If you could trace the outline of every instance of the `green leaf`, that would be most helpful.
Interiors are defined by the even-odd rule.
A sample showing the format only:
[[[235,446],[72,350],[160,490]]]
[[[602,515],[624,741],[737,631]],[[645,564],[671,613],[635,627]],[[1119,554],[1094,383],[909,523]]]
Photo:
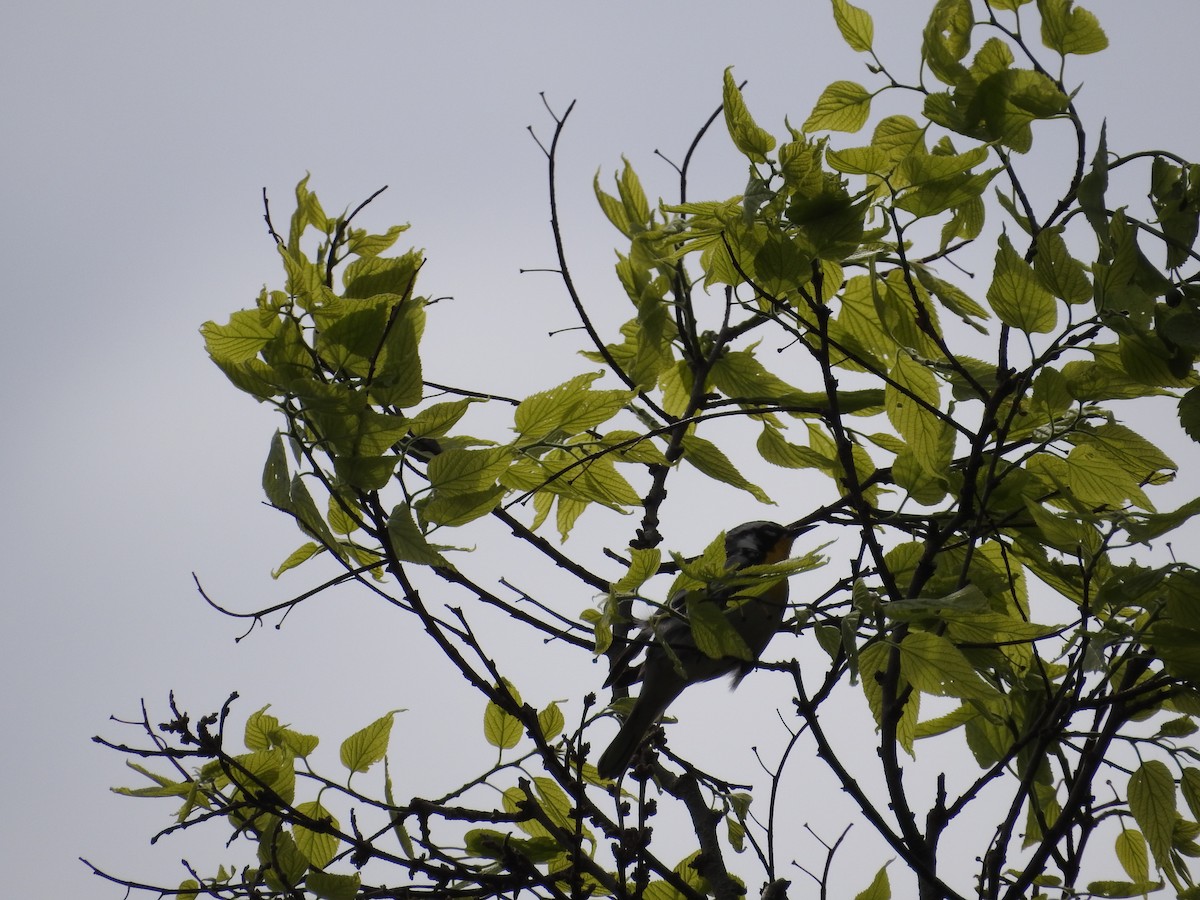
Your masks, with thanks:
[[[298,848],[312,866],[319,869],[324,868],[335,857],[340,841],[335,835],[324,831],[311,830],[304,826],[298,824],[293,827],[293,835]],[[310,818],[318,822],[328,819],[331,828],[338,829],[339,822],[318,800],[297,804],[296,809],[299,814]]]
[[[420,250],[411,250],[398,257],[362,257],[351,262],[343,272],[344,298],[349,299],[361,299],[372,298],[378,295],[395,295],[402,298],[412,299],[416,277],[424,261],[423,254]]]
[[[719,604],[707,598],[703,591],[688,592],[686,600],[689,625],[697,647],[710,658],[716,659],[727,657],[745,660],[754,659],[749,647],[725,614]]]
[[[1073,54],[1088,54],[1102,51],[1108,47],[1108,40],[1095,15],[1083,8],[1073,8],[1073,0],[1038,0],[1037,5],[1042,18],[1041,37],[1044,45],[1062,55]]]
[[[939,142],[935,152],[930,154],[913,154],[905,158],[900,167],[901,173],[910,185],[916,186],[943,181],[957,175],[969,174],[974,167],[986,161],[989,154],[988,147],[975,147],[961,154],[953,153],[950,145]]]
[[[907,355],[900,355],[889,373],[889,382],[885,388],[884,401],[888,419],[907,443],[915,445],[915,450],[922,455],[932,455],[940,438],[943,423],[930,411],[940,408],[940,393],[937,380],[931,371]]]
[[[987,39],[977,52],[971,63],[970,70],[972,77],[977,81],[981,81],[989,76],[1005,70],[1013,65],[1014,57],[1011,48],[1001,38],[993,37]]]
[[[871,141],[871,147],[882,150],[893,164],[898,164],[912,155],[926,155],[924,140],[925,129],[909,116],[894,115],[883,118],[876,126]]]
[[[913,268],[921,285],[946,308],[971,324],[970,320],[976,318],[984,319],[990,317],[988,310],[974,300],[957,286],[938,277],[926,266],[914,264]]]
[[[1157,760],[1147,760],[1130,777],[1128,785],[1128,800],[1131,813],[1149,844],[1151,852],[1158,866],[1166,872],[1171,874],[1174,870],[1171,854],[1176,817],[1176,786],[1169,770],[1165,764]]]
[[[441,548],[430,544],[413,517],[412,511],[406,502],[395,505],[388,519],[387,528],[392,551],[399,560],[421,565],[451,567],[439,551]]]
[[[276,313],[269,310],[254,309],[237,311],[232,314],[228,325],[221,326],[211,321],[204,323],[200,330],[205,340],[206,349],[213,360],[219,363],[236,364],[252,359],[279,333],[279,320]]]
[[[1125,828],[1117,837],[1115,843],[1115,855],[1126,873],[1134,882],[1148,882],[1150,876],[1146,841],[1142,834],[1136,830]]]
[[[700,861],[701,851],[697,850],[686,856],[677,863],[673,870],[695,893],[704,896],[711,896],[713,892],[705,878],[701,873],[702,864]],[[745,895],[744,887],[740,894]]]
[[[969,199],[953,208],[953,216],[944,224],[942,229],[939,250],[945,250],[957,239],[974,240],[981,232],[985,219],[986,209],[980,196]]]
[[[762,290],[778,298],[783,298],[794,292],[796,286],[805,284],[810,280],[813,257],[801,241],[792,240],[788,235],[772,232],[765,235],[761,244],[754,253],[749,271]],[[744,267],[746,260],[740,260]]]
[[[1178,408],[1178,415],[1180,423],[1184,430],[1195,442],[1200,443],[1200,388],[1192,388],[1181,398]]]
[[[354,873],[347,875],[330,873],[319,871],[310,871],[305,878],[305,888],[321,900],[354,900],[358,897],[361,884],[360,874]]]
[[[824,130],[848,132],[856,132],[861,129],[869,117],[872,94],[861,85],[852,81],[840,80],[827,85],[801,129],[806,132]]]
[[[788,442],[779,429],[766,423],[757,443],[757,449],[764,460],[775,465],[787,468],[814,468],[827,472],[833,471],[831,461],[807,447]]]
[[[415,858],[415,848],[404,823],[404,816],[399,814],[392,814],[391,819],[392,831],[396,836],[406,857],[410,859]],[[384,758],[384,801],[391,806],[397,806],[387,759]]]
[[[300,565],[315,556],[325,552],[326,547],[311,541],[302,545],[290,554],[280,565],[277,569],[272,570],[271,575],[273,579],[277,579],[285,572]]]
[[[978,200],[990,182],[1001,169],[994,168],[977,173],[958,173],[928,181],[904,190],[895,205],[919,218],[934,216]]]
[[[557,703],[553,701],[538,713],[538,721],[544,740],[551,741],[561,733],[565,723],[564,717]]]
[[[1108,183],[1108,154],[1106,138],[1106,120],[1101,125],[1099,137],[1091,168],[1081,179],[1077,193],[1080,207],[1096,235],[1102,251],[1103,258],[1111,258],[1111,243],[1109,221],[1105,199]]]
[[[230,768],[229,775],[231,782],[237,786],[240,791],[250,791],[257,796],[265,785],[286,802],[290,803],[294,797],[295,789],[294,757],[282,748],[277,747],[266,751],[256,751],[234,757],[239,766]]]
[[[608,194],[600,188],[599,171],[594,179],[594,191],[601,209],[612,224],[627,237],[631,238],[646,231],[651,222],[651,212],[639,180],[628,160],[622,157],[623,169],[616,179],[619,198]]]
[[[273,742],[272,737],[279,728],[280,723],[277,718],[266,713],[269,706],[265,706],[249,716],[246,723],[244,741],[248,750],[269,750]]]
[[[1151,170],[1151,201],[1166,243],[1166,269],[1177,269],[1185,263],[1200,231],[1200,167],[1194,164],[1187,167],[1173,165],[1162,157],[1154,157]]]
[[[766,154],[775,148],[776,142],[775,138],[757,125],[746,107],[742,94],[735,81],[730,67],[725,70],[723,80],[723,110],[728,131],[737,149],[747,157],[752,163],[766,163]]]
[[[662,561],[662,551],[656,548],[632,548],[631,553],[630,565],[623,577],[612,584],[611,589],[614,593],[632,593],[657,573]]]
[[[1120,363],[1132,383],[1144,386],[1184,387],[1195,383],[1191,371],[1177,372],[1173,367],[1173,355],[1156,334],[1134,332],[1121,335],[1119,350]]]
[[[283,392],[278,385],[281,380],[279,373],[271,366],[261,359],[253,358],[237,364],[214,360],[215,364],[234,386],[260,400],[264,400],[278,395]]]
[[[489,744],[502,750],[514,748],[519,742],[523,733],[523,728],[519,719],[506,711],[494,702],[489,701],[485,709],[483,721],[483,729],[485,738]]]
[[[520,720],[492,701],[488,701],[484,711],[484,736],[489,744],[500,750],[511,750],[520,742],[523,731]],[[503,685],[515,703],[521,703],[521,696],[509,680],[505,678]]]
[[[1200,819],[1200,769],[1193,767],[1185,767],[1182,772],[1180,783],[1180,791],[1194,819]]]
[[[539,805],[555,825],[567,833],[574,832],[576,825],[575,819],[571,814],[573,805],[562,787],[552,778],[545,776],[535,776],[532,780]],[[583,829],[583,837],[588,837],[587,829]]]
[[[890,373],[890,381],[885,390],[885,406],[889,419],[905,441],[893,464],[893,471],[897,484],[906,489],[919,503],[931,504],[940,501],[949,487],[947,477],[954,448],[954,435],[948,424],[935,414],[940,402],[938,383],[932,372],[906,355],[900,355]]]
[[[746,830],[743,823],[731,815],[727,815],[725,819],[727,839],[730,845],[737,853],[741,853],[745,848],[745,838]]]
[[[262,874],[267,884],[274,891],[284,895],[294,892],[290,890],[301,881],[309,867],[308,860],[299,850],[292,835],[285,831],[278,831],[268,840],[258,841],[258,857],[262,867]]]
[[[843,38],[852,49],[858,52],[871,52],[873,39],[873,20],[868,12],[852,5],[846,0],[832,0],[834,20]]]
[[[298,523],[305,532],[316,538],[327,548],[336,546],[336,540],[318,509],[301,475],[297,473],[292,480],[290,488],[290,503],[288,508],[293,511]]]
[[[319,738],[314,735],[304,734],[285,727],[279,730],[275,737],[277,743],[291,753],[300,758],[306,758],[314,751],[319,744]]]
[[[624,155],[622,159],[623,165],[622,171],[617,181],[619,195],[630,222],[635,226],[637,231],[643,230],[650,224],[651,212],[638,176]]]
[[[1191,716],[1184,715],[1163,722],[1154,736],[1157,738],[1184,738],[1196,733],[1199,728]]]
[[[427,521],[434,524],[450,527],[458,527],[488,514],[494,509],[507,492],[506,486],[497,484],[482,490],[459,493],[437,492],[425,502],[421,503],[418,508],[419,514]]]
[[[409,225],[393,225],[383,234],[371,234],[362,229],[352,229],[347,242],[347,248],[350,254],[362,257],[377,256],[389,249],[394,245],[400,234],[409,229]]]
[[[387,324],[385,337],[377,357],[374,376],[370,383],[370,396],[378,404],[403,408],[417,405],[423,397],[422,367],[419,352],[420,336],[424,326],[424,312],[411,298],[404,302],[404,309],[399,313],[393,313]]]
[[[609,455],[598,459],[593,459],[583,466],[579,475],[574,478],[572,486],[580,496],[569,498],[572,502],[595,501],[617,510],[638,505],[642,498],[628,481],[615,468],[615,459]]]
[[[1103,898],[1131,898],[1144,897],[1149,894],[1162,889],[1164,884],[1160,881],[1148,882],[1129,882],[1110,880],[1096,880],[1088,883],[1086,887],[1087,894]],[[1177,895],[1177,900],[1195,900],[1186,889]]]
[[[997,692],[982,679],[963,653],[945,638],[929,632],[914,631],[909,633],[899,645],[901,656],[901,672],[916,690],[935,695],[978,700],[993,699]]]
[[[970,0],[938,0],[923,31],[922,57],[936,78],[948,85],[955,85],[968,76],[967,68],[960,63],[970,49],[970,40],[974,17]]]
[[[1031,122],[1056,117],[1068,107],[1069,99],[1052,79],[1040,72],[1024,69],[1006,69],[986,77],[980,85],[964,124],[970,126],[964,132],[980,138],[995,139],[1019,153],[1028,152],[1032,146]],[[983,131],[977,134],[978,119],[982,117]]]
[[[1071,257],[1060,233],[1056,230],[1047,228],[1039,232],[1037,240],[1037,253],[1034,259],[1034,270],[1044,287],[1057,297],[1070,304],[1083,303],[1092,298],[1092,286],[1087,277],[1083,264]]]
[[[839,149],[829,149],[826,154],[826,161],[835,171],[857,175],[883,175],[892,170],[894,163],[885,150],[875,146]]]
[[[870,886],[856,895],[855,900],[890,900],[891,896],[890,884],[887,872],[887,864],[879,869]]]
[[[625,209],[619,199],[605,192],[600,185],[600,175],[598,170],[593,182],[594,192],[601,209],[612,224],[625,236],[632,238],[635,232]]]
[[[340,746],[340,758],[343,765],[353,773],[364,772],[384,757],[387,751],[394,716],[398,709],[386,714],[347,738]]]
[[[611,418],[620,411],[634,394],[624,390],[592,391],[587,387],[604,373],[594,372],[577,376],[549,390],[531,395],[520,403],[514,412],[514,425],[522,443],[546,440],[557,434],[574,435],[595,427]]]
[[[859,655],[860,681],[877,726],[881,724],[883,712],[883,683],[888,669],[893,647],[885,642],[877,642],[864,647]],[[915,690],[909,693],[896,727],[897,741],[906,752],[912,755],[920,707],[920,692]],[[897,697],[910,686],[905,677],[902,664],[899,680],[895,687]]]
[[[291,218],[289,236],[289,244],[297,244],[304,230],[311,225],[323,232],[327,232],[330,226],[328,217],[324,212],[315,192],[308,191],[307,185],[311,175],[307,172],[305,177],[298,183],[295,190],[296,208]]]
[[[642,900],[686,900],[686,896],[666,882],[661,880],[650,881],[642,895]]]
[[[712,442],[694,435],[686,435],[682,441],[684,459],[710,478],[733,486],[749,493],[762,503],[774,503],[763,490],[743,477],[726,455]]]
[[[479,398],[466,398],[459,400],[433,404],[417,413],[409,421],[409,430],[415,438],[435,438],[444,437],[449,431],[463,416],[473,403],[482,402]]]
[[[386,486],[395,470],[398,458],[392,455],[378,456],[339,455],[334,458],[334,470],[338,480],[345,485],[364,491],[376,491]],[[335,526],[334,530],[343,531]],[[334,525],[332,518],[329,524]]]
[[[650,465],[667,465],[665,456],[647,435],[632,430],[618,429],[604,434],[599,442],[602,447],[611,448],[615,457],[621,461],[639,463]]]
[[[728,397],[735,400],[741,399],[767,401],[777,400],[795,389],[766,368],[757,358],[752,350],[728,351],[714,362],[710,371],[711,382]]]
[[[278,432],[273,436],[262,478],[263,489],[269,503],[276,508],[287,511],[291,509],[291,478],[288,467],[286,451],[284,447],[282,434]]]
[[[1016,253],[1006,233],[1002,233],[999,238],[992,283],[987,292],[987,299],[1001,321],[1026,333],[1048,333],[1054,329],[1057,319],[1057,312],[1053,296],[1042,284],[1030,266]]]
[[[115,793],[123,796],[160,798],[169,797],[187,797],[196,791],[196,785],[190,781],[176,782],[155,773],[135,763],[127,761],[129,767],[155,782],[154,786],[138,788],[117,787],[110,789]]]
[[[1126,529],[1131,537],[1137,542],[1147,542],[1170,532],[1200,513],[1200,498],[1194,498],[1172,511],[1143,516],[1126,524]]]
[[[435,456],[429,461],[427,472],[431,485],[442,496],[464,495],[492,488],[501,474],[508,468],[511,453],[503,447],[482,449],[469,449],[451,448]]]
[[[332,530],[339,535],[348,535],[360,529],[362,521],[358,518],[359,508],[356,500],[348,490],[329,494],[327,506],[327,519]]]
[[[1083,428],[1071,435],[1070,440],[1077,445],[1091,445],[1102,449],[1105,454],[1114,459],[1125,468],[1140,482],[1148,482],[1158,473],[1178,469],[1176,463],[1153,443],[1126,426],[1110,421],[1098,426]]]
[[[976,719],[979,715],[979,711],[973,705],[964,703],[948,714],[920,722],[916,730],[916,735],[918,739],[937,736],[957,729]]]
[[[1067,482],[1074,496],[1090,507],[1100,507],[1121,508],[1124,500],[1129,499],[1141,508],[1153,511],[1153,507],[1145,493],[1141,490],[1136,473],[1129,470],[1119,460],[1099,446],[1092,444],[1074,446],[1067,459]]]

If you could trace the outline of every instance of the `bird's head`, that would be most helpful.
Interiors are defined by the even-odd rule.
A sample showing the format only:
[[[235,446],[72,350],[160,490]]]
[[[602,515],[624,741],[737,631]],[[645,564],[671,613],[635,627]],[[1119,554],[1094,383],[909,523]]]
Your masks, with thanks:
[[[811,526],[784,526],[768,521],[755,521],[738,525],[726,533],[725,545],[727,564],[730,568],[741,568],[745,566],[775,563],[787,558],[796,537],[809,530]]]

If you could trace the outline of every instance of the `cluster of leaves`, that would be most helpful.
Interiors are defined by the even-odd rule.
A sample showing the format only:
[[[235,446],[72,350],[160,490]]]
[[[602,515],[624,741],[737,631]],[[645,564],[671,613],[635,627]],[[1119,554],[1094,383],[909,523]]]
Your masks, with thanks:
[[[317,747],[320,739],[285,726],[264,707],[247,718],[244,737],[246,753],[230,754],[225,747],[225,727],[229,712],[228,703],[221,713],[202,717],[196,725],[172,703],[173,720],[160,726],[162,733],[175,735],[182,748],[170,754],[177,777],[167,777],[136,764],[130,765],[155,783],[151,787],[117,789],[119,793],[135,797],[178,798],[184,801],[174,817],[179,828],[195,817],[226,816],[235,832],[249,836],[257,846],[257,865],[222,867],[210,878],[195,873],[179,885],[178,895],[186,900],[228,889],[261,890],[284,895],[302,888],[315,897],[346,900],[357,896],[361,881],[357,873],[341,874],[325,871],[344,845],[356,843],[356,837],[343,831],[336,816],[323,805],[320,794],[313,800],[296,802],[297,777],[311,776],[311,771],[300,768]],[[386,755],[394,713],[389,713],[347,738],[340,746],[340,760],[349,773],[346,788],[354,774],[365,772]],[[190,758],[204,763],[188,771],[181,762]],[[149,733],[154,731],[147,718],[141,724]]]
[[[1200,896],[1186,860],[1200,854],[1200,756],[1186,743],[1200,709],[1200,570],[1186,562],[1139,564],[1131,553],[1187,523],[1200,501],[1159,512],[1150,494],[1175,477],[1176,462],[1116,416],[1126,400],[1176,404],[1185,430],[1200,440],[1200,259],[1194,249],[1200,218],[1200,168],[1166,152],[1110,153],[1103,128],[1091,147],[1063,63],[1108,45],[1095,16],[1065,0],[1037,0],[1041,42],[1059,62],[1049,71],[1027,41],[1030,0],[937,0],[923,34],[921,78],[900,82],[876,55],[871,16],[843,0],[831,0],[838,30],[883,84],[878,90],[836,80],[784,143],[756,123],[730,71],[725,74],[722,109],[729,136],[750,170],[744,191],[726,200],[651,204],[628,162],[611,194],[594,185],[602,211],[628,241],[615,269],[634,311],[612,341],[598,334],[567,264],[554,201],[553,164],[567,116],[557,116],[550,146],[552,221],[564,286],[593,344],[583,355],[601,367],[519,401],[425,379],[419,349],[429,301],[415,294],[421,252],[384,257],[403,229],[372,235],[351,225],[359,210],[331,218],[302,181],[288,236],[274,235],[288,280],[226,323],[203,326],[208,352],[233,383],[284,415],[263,475],[267,497],[308,535],[280,572],[325,552],[416,621],[486,701],[485,738],[500,751],[522,750],[437,800],[373,799],[303,767],[311,742],[257,713],[242,757],[176,717],[153,755],[205,763],[142,793],[186,796],[179,828],[221,814],[259,847],[259,866],[187,882],[187,891],[225,897],[277,895],[384,896],[353,874],[330,875],[332,862],[396,864],[417,888],[447,896],[738,896],[746,885],[727,869],[712,810],[724,815],[733,849],[753,848],[766,881],[778,889],[777,846],[790,838],[748,816],[748,796],[671,753],[674,768],[652,754],[639,766],[636,805],[596,776],[588,742],[599,714],[588,700],[573,732],[557,708],[526,705],[460,608],[425,601],[413,578],[442,579],[581,654],[619,650],[655,575],[683,572],[673,588],[695,586],[721,567],[663,561],[659,518],[682,461],[715,484],[773,503],[713,423],[731,418],[757,431],[756,455],[781,471],[775,498],[809,497],[787,517],[816,527],[847,562],[826,590],[793,612],[789,629],[825,649],[824,666],[784,659],[770,668],[794,690],[796,737],[771,775],[776,788],[795,746],[809,746],[916,880],[922,898],[1148,894],[1169,884],[1179,897]],[[485,515],[502,520],[525,553],[543,556],[607,598],[598,610],[524,608],[502,599],[438,538]],[[589,507],[641,512],[622,573],[604,576],[538,533],[552,512],[563,540]],[[874,720],[887,796],[868,796],[818,713],[837,687],[855,683]],[[901,753],[918,757],[919,740],[961,735],[978,769],[922,805],[904,778]],[[1020,173],[1038,127],[1060,127],[1074,142],[1074,162],[1055,197],[1030,198]],[[302,774],[389,818],[377,831],[343,830],[319,800],[293,805],[293,774]],[[697,850],[673,865],[658,857],[649,824],[666,797],[692,816]],[[868,123],[875,94],[899,90],[922,99],[919,112],[880,119],[866,144],[837,147],[825,132],[857,132]],[[1151,214],[1109,205],[1110,172],[1147,165]],[[472,404],[513,406],[512,438],[497,442],[461,430]],[[994,241],[986,294],[972,297],[944,270]],[[1094,835],[1111,834],[1127,881],[1085,880]],[[938,848],[948,834],[976,842],[979,865],[968,891]],[[728,654],[734,632],[719,615],[697,623],[697,644]],[[341,754],[352,774],[382,757],[379,720],[371,750]],[[459,798],[486,784],[501,788],[499,806],[465,807]],[[985,829],[972,817],[985,791],[1006,798]],[[766,577],[814,569],[823,561],[812,553]],[[770,368],[756,351],[767,340],[788,348]],[[889,896],[883,868],[861,897]],[[828,497],[795,486],[808,477],[825,481]],[[509,510],[528,498],[535,514],[525,523]],[[1107,779],[1117,786],[1105,801],[1092,788]]]

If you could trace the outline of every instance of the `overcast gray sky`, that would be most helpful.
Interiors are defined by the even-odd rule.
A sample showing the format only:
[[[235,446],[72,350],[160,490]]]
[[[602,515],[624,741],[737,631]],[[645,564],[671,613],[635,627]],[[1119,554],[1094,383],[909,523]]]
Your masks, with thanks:
[[[263,284],[279,285],[278,262],[261,220],[260,190],[267,186],[280,220],[287,220],[294,183],[307,171],[329,212],[353,205],[384,183],[391,186],[364,220],[373,227],[412,222],[401,242],[427,248],[422,292],[454,297],[432,311],[425,373],[519,396],[584,370],[573,332],[551,339],[546,332],[575,324],[554,277],[517,271],[552,264],[543,157],[525,129],[552,130],[538,91],[558,110],[579,101],[561,148],[564,217],[576,271],[591,301],[627,315],[610,270],[617,239],[591,200],[591,175],[615,170],[627,153],[651,194],[673,196],[673,173],[652,151],[680,160],[694,131],[719,102],[722,69],[733,64],[760,125],[782,134],[784,114],[802,123],[822,87],[838,77],[868,82],[862,59],[840,44],[826,2],[688,3],[172,3],[12,2],[0,14],[0,255],[8,284],[0,344],[8,375],[0,386],[6,515],[0,700],[4,891],[8,896],[120,897],[75,861],[80,854],[123,874],[178,881],[187,838],[150,853],[146,838],[169,821],[172,805],[115,797],[106,787],[138,779],[88,737],[136,738],[106,720],[136,717],[142,696],[160,721],[169,688],[195,713],[215,709],[232,689],[242,690],[241,716],[270,701],[284,720],[337,741],[387,709],[404,706],[431,723],[438,713],[415,674],[436,666],[379,605],[352,593],[331,596],[235,646],[240,627],[205,608],[193,588],[193,570],[222,601],[246,610],[302,591],[317,573],[271,582],[268,574],[301,540],[286,520],[260,506],[259,475],[275,419],[226,383],[204,355],[198,325],[249,305]],[[1113,44],[1108,53],[1071,63],[1088,121],[1107,117],[1114,150],[1163,147],[1200,160],[1194,73],[1200,7],[1192,0],[1092,0]],[[890,66],[911,74],[925,2],[864,2],[876,17],[876,45]],[[716,130],[699,156],[695,197],[739,193],[745,175]],[[473,736],[480,712],[474,699],[455,714]],[[689,536],[693,547],[733,521],[715,521]],[[420,758],[396,738],[400,764]]]

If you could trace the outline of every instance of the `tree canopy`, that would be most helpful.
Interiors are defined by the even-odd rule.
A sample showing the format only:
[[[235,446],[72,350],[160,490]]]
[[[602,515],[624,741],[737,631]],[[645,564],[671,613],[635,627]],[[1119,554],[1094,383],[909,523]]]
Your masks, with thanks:
[[[355,582],[394,608],[399,628],[420,630],[476,694],[491,762],[425,790],[389,766],[389,741],[405,714],[379,711],[339,745],[340,768],[317,765],[318,739],[261,708],[235,727],[233,697],[213,713],[146,713],[136,740],[102,740],[131,757],[150,784],[120,790],[180,803],[172,830],[216,829],[242,859],[164,887],[105,872],[121,884],[188,897],[714,897],[812,895],[888,898],[892,891],[928,898],[1200,895],[1188,862],[1200,853],[1200,756],[1190,743],[1200,706],[1200,568],[1161,549],[1200,507],[1170,489],[1180,464],[1129,423],[1130,403],[1152,403],[1200,441],[1200,255],[1200,165],[1084,127],[1069,59],[1108,46],[1097,17],[1067,0],[936,0],[910,75],[884,63],[868,11],[831,0],[837,30],[866,61],[871,84],[834,79],[800,126],[762,127],[733,70],[725,71],[719,108],[690,143],[671,197],[651,203],[632,162],[594,185],[598,204],[621,237],[615,275],[629,304],[619,330],[606,334],[589,287],[574,280],[557,202],[556,161],[572,108],[555,109],[544,140],[556,269],[585,339],[579,373],[523,398],[502,397],[467,359],[422,359],[422,334],[437,292],[418,290],[422,251],[393,252],[406,225],[371,234],[355,222],[375,196],[332,216],[303,179],[286,228],[265,215],[284,270],[280,286],[202,332],[208,354],[233,385],[281,414],[261,479],[268,504],[296,522],[304,540],[274,574],[330,557],[343,572],[282,606],[243,614],[260,623],[339,583]],[[594,762],[630,703],[626,689],[531,703],[561,687],[512,677],[514,649],[617,661],[646,614],[725,577],[723,506],[744,493],[802,533],[792,557],[749,570],[755,594],[796,579],[781,631],[741,692],[779,685],[788,702],[762,720],[789,737],[748,787],[664,730],[651,734],[628,774],[602,779]],[[744,160],[724,198],[695,200],[687,180],[693,151],[719,123]],[[780,816],[818,778],[834,781],[850,802],[845,820],[824,816],[803,848]],[[496,521],[488,549],[521,566],[551,569],[575,590],[514,586],[477,565],[470,548],[480,521]],[[711,657],[747,657],[729,618],[688,605],[694,645]],[[678,546],[662,524],[673,503],[691,509],[700,490],[713,527],[709,547]],[[830,874],[850,824],[873,831],[884,852],[858,863],[856,884]],[[407,735],[437,759],[440,735]],[[991,265],[983,279],[965,278],[966,258]],[[397,707],[421,686],[397,685]],[[873,116],[882,95],[898,112]],[[1131,172],[1141,193],[1120,195]]]

